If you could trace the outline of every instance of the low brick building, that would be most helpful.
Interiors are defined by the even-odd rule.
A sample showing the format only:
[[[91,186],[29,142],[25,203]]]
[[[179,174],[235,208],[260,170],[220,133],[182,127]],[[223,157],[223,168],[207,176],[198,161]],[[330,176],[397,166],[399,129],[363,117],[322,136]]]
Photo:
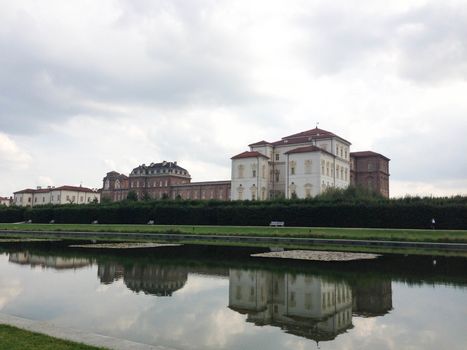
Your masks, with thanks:
[[[378,153],[370,151],[365,151],[361,152],[350,152],[350,181],[351,185],[358,186],[381,193],[384,197],[389,197],[389,163],[390,159]]]
[[[194,199],[207,200],[211,199],[224,200],[230,200],[230,181],[191,182],[191,176],[188,171],[177,164],[177,162],[170,162],[164,161],[159,163],[144,164],[134,168],[128,176],[118,173],[114,171],[107,173],[103,180],[102,198],[106,198],[112,201],[119,201],[127,198],[129,192],[134,191],[140,200],[146,197],[153,199],[161,199],[165,198],[176,199]]]

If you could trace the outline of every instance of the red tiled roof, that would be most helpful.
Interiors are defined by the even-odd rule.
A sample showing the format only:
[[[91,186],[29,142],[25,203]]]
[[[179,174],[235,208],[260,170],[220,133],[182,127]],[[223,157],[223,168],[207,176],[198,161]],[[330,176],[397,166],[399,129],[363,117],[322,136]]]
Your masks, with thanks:
[[[337,137],[346,142],[350,144],[350,142],[335,134],[331,132],[319,128],[316,128],[305,131],[284,137],[279,141],[272,143],[275,145],[279,145],[289,143],[289,144],[304,143],[312,140],[310,139],[325,139],[333,137]],[[286,141],[288,142],[283,142]]]
[[[264,140],[254,143],[250,144],[249,147],[255,146],[266,145],[271,145],[271,143]]]
[[[311,141],[312,140],[308,137],[296,137],[298,138],[286,139],[284,137],[284,139],[274,142],[273,145],[276,146],[290,144],[294,145],[292,144],[310,143]]]
[[[371,151],[361,151],[359,152],[350,152],[350,156],[353,157],[357,158],[360,157],[381,157],[389,161],[390,159],[381,154]]]
[[[66,185],[59,187],[55,187],[39,189],[25,189],[20,191],[14,192],[14,194],[31,193],[47,193],[53,191],[59,190],[63,190],[81,192],[96,192],[96,191],[89,188],[79,186],[71,186]]]
[[[26,189],[22,190],[14,192],[14,194],[30,193],[33,193],[37,190],[31,189]]]
[[[326,137],[338,136],[333,133],[322,129],[316,128],[298,133],[284,137],[283,139],[293,138],[297,137],[301,137],[308,136],[306,137],[313,136],[328,136]]]
[[[232,159],[250,158],[263,157],[268,159],[270,158],[264,155],[259,152],[255,151],[247,151],[242,153],[241,153],[231,158]]]
[[[80,186],[73,186],[65,185],[63,186],[57,187],[49,190],[64,190],[69,191],[86,192],[95,192],[95,190],[88,188]]]
[[[304,146],[306,147],[302,147],[291,150],[287,152],[284,153],[287,154],[304,153],[315,152],[321,152],[326,153],[334,157],[335,155],[323,149],[316,146]]]

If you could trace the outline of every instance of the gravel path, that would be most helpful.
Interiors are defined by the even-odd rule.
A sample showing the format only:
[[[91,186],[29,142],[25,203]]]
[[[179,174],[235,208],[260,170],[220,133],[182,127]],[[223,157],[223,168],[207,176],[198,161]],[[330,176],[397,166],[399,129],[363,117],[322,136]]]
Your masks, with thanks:
[[[82,248],[103,249],[127,249],[150,248],[173,247],[181,246],[181,244],[171,244],[149,243],[103,243],[101,244],[96,244],[74,245],[70,245],[70,247],[75,248]]]
[[[322,251],[300,250],[288,250],[288,251],[254,254],[250,255],[253,257],[270,258],[294,259],[296,260],[324,261],[346,261],[363,260],[376,259],[381,255],[375,254],[360,253],[342,252]]]

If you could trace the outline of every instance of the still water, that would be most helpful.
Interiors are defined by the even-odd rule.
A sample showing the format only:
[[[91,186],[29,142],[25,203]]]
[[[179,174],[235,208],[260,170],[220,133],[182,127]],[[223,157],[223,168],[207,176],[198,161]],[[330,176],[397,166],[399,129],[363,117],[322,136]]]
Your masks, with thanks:
[[[0,245],[0,312],[31,319],[47,321],[57,325],[75,328],[149,344],[162,345],[176,349],[438,349],[467,349],[467,285],[466,258],[438,258],[435,265],[431,257],[384,256],[378,260],[352,263],[293,263],[249,258],[250,253],[264,250],[197,246],[120,252],[90,251],[68,248],[63,244],[36,244]]]

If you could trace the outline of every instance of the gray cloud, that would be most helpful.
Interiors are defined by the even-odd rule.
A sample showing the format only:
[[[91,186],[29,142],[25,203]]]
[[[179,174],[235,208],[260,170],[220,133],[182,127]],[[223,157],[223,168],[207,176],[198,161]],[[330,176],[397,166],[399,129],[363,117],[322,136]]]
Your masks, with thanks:
[[[317,9],[313,8],[301,15],[297,22],[300,29],[307,33],[305,45],[299,49],[310,63],[315,74],[336,74],[362,64],[364,69],[369,69],[373,63],[381,66],[381,73],[385,72],[382,67],[389,62],[402,78],[424,83],[451,80],[467,80],[467,9],[463,3],[439,4],[435,2],[406,10],[386,11],[383,6],[379,11],[370,11],[364,7],[359,8],[328,5]]]

